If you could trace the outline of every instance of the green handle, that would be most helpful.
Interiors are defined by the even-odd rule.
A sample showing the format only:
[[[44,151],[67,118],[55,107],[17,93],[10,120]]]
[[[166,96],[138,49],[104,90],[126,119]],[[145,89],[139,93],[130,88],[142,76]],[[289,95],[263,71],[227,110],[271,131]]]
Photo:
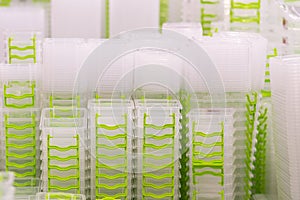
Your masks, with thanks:
[[[36,36],[35,34],[33,38],[31,38],[32,42],[32,45],[27,46],[23,47],[12,45],[13,38],[8,38],[8,50],[9,64],[12,64],[12,60],[14,59],[19,60],[23,60],[33,59],[33,63],[35,63],[37,62],[36,47]],[[18,51],[23,52],[28,50],[32,50],[33,51],[32,54],[24,55],[13,54],[13,51]]]

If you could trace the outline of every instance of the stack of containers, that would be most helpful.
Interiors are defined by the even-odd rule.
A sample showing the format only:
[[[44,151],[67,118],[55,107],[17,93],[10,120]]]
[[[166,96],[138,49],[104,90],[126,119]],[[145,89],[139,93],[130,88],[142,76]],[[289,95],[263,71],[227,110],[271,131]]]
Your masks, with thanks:
[[[13,187],[14,179],[14,174],[11,172],[0,172],[0,199],[3,200],[10,200],[14,199],[15,188]]]
[[[267,50],[267,41],[262,37],[258,34],[254,33],[243,33],[225,32],[220,34],[221,37],[238,37],[239,39],[246,40],[251,44],[252,49],[259,49],[259,51],[251,51],[250,55],[252,57],[250,61],[252,66],[255,67],[254,70],[251,70],[251,89],[256,92],[249,95],[247,95],[247,104],[246,106],[247,110],[246,115],[248,116],[246,125],[248,130],[246,132],[247,138],[252,138],[246,142],[247,149],[246,154],[246,164],[252,164],[247,166],[248,170],[247,169],[246,176],[248,177],[246,183],[246,194],[248,198],[252,193],[262,192],[264,187],[265,174],[263,173],[266,169],[265,160],[266,151],[265,147],[267,135],[267,131],[265,127],[267,122],[265,122],[267,116],[266,116],[269,111],[269,107],[264,107],[264,104],[259,103],[260,97],[256,94],[265,87],[264,79],[265,75],[264,70],[263,63],[265,63],[266,57],[265,57]]]
[[[71,110],[72,115],[72,107],[80,107],[83,100],[81,98],[82,96],[72,94],[75,81],[77,73],[80,69],[80,65],[85,57],[82,46],[85,44],[85,41],[81,39],[45,39],[43,46],[43,70],[42,74],[43,80],[42,102],[44,108],[53,108],[57,110],[57,114],[60,110],[62,116],[65,110],[65,115]]]
[[[226,94],[226,103],[222,102],[211,102],[210,96],[204,92],[200,92],[198,96],[201,108],[208,108],[220,104],[221,107],[234,108],[236,111],[234,115],[236,120],[234,124],[236,130],[235,137],[236,135],[235,153],[237,161],[235,173],[236,175],[236,183],[238,183],[235,189],[236,198],[248,198],[251,194],[251,180],[254,157],[255,141],[256,133],[255,126],[257,115],[256,111],[258,97],[256,98],[257,94],[249,93],[252,91],[258,91],[262,89],[264,84],[264,75],[266,52],[266,40],[261,37],[245,34],[241,34],[241,37],[237,39],[240,35],[236,33],[222,33],[212,38],[202,38],[199,42],[201,46],[205,49],[212,59],[223,81],[224,87]],[[247,127],[252,129],[248,130]],[[248,93],[248,99],[246,96]]]
[[[244,190],[245,190],[246,198],[249,199],[252,195],[252,190],[251,192],[253,185],[252,181],[254,175],[253,174],[255,157],[254,158],[256,149],[255,148],[257,145],[256,141],[257,135],[257,127],[256,127],[258,123],[257,121],[258,117],[258,96],[256,92],[251,93],[253,94],[247,94],[246,97],[247,98],[246,105],[246,121],[245,125],[246,129],[245,152],[245,156],[244,162],[246,166],[245,167],[245,177],[246,175]]]
[[[44,109],[42,115],[42,123],[41,121],[42,134],[41,139],[42,143],[41,147],[42,153],[42,186],[44,191],[53,192],[65,192],[77,194],[89,194],[90,181],[88,164],[89,156],[86,152],[87,150],[87,115],[86,110],[81,108],[86,106],[88,94],[73,94],[76,77],[84,60],[90,51],[96,47],[96,40],[87,41],[80,39],[46,39],[44,43],[43,62],[43,69],[42,77],[44,78],[42,96],[42,100]]]
[[[250,47],[249,60],[250,67],[251,85],[251,90],[255,91],[259,91],[264,87],[265,67],[268,41],[263,37],[259,34],[255,33],[235,32],[222,32],[215,36],[230,40],[233,40],[238,43],[248,42]]]
[[[300,182],[299,178],[300,172],[299,158],[297,155],[299,151],[299,143],[300,139],[299,136],[298,121],[300,112],[298,107],[300,99],[299,98],[299,76],[300,72],[299,69],[300,57],[296,55],[271,58],[271,81],[272,97],[273,113],[272,111],[274,137],[276,158],[278,193],[278,199],[288,199],[295,200],[300,198],[299,187],[300,189]]]
[[[43,80],[42,95],[42,106],[46,108],[48,107],[57,109],[57,115],[60,110],[61,115],[67,115],[70,108],[76,107],[78,108],[87,104],[87,100],[90,94],[73,94],[73,91],[76,79],[77,74],[80,70],[80,68],[84,61],[92,51],[94,49],[103,42],[103,40],[89,39],[91,40],[75,39],[45,39],[43,46],[43,69],[42,76]]]
[[[132,102],[124,100],[108,100],[102,99],[100,100],[90,100],[88,105],[89,109],[89,131],[90,135],[91,165],[91,199],[101,199],[105,198],[124,199],[131,199],[137,197],[131,195],[131,190],[135,190],[136,185],[134,186],[131,182],[131,178],[134,169],[132,161],[132,154],[134,146],[132,145],[134,124],[133,123],[133,107]]]
[[[17,188],[17,196],[36,193],[38,189],[38,182],[39,172],[38,168],[39,164],[39,152],[38,148],[39,142],[39,128],[38,126],[40,118],[39,89],[39,73],[40,65],[35,64],[21,65],[10,64],[8,65],[3,64],[0,66],[1,92],[1,145],[5,153],[5,159],[4,163],[6,171],[11,171],[15,172],[16,179],[14,184]]]
[[[264,108],[265,106],[268,110],[267,117],[266,125],[267,123],[267,128],[266,147],[265,145],[266,151],[265,160],[266,164],[265,169],[265,182],[260,184],[264,184],[262,185],[265,186],[264,190],[264,194],[269,198],[277,199],[278,194],[277,189],[278,189],[277,184],[276,164],[274,165],[276,161],[275,145],[274,139],[275,141],[275,137],[272,122],[273,124],[272,105],[272,100],[270,97],[269,99],[265,99],[263,102]]]
[[[199,40],[199,44],[208,54],[211,58],[215,65],[217,70],[219,73],[223,82],[225,92],[242,92],[247,93],[251,88],[251,81],[252,75],[251,66],[253,66],[251,62],[251,44],[247,40],[243,39],[236,39],[230,36],[226,37],[217,36],[215,37],[204,37]],[[207,87],[205,85],[198,89]],[[192,73],[190,76],[193,77]]]
[[[237,184],[235,177],[236,166],[238,161],[235,155],[235,130],[234,125],[235,121],[234,116],[235,112],[234,109],[193,109],[189,115],[190,121],[189,130],[190,128],[190,139],[191,137],[190,146],[192,147],[192,151],[190,151],[190,166],[192,167],[191,174],[191,196],[194,199],[210,198],[217,199],[235,199],[235,189]]]
[[[138,188],[137,195],[143,199],[179,199],[179,193],[179,133],[180,125],[179,120],[181,116],[180,111],[181,107],[179,102],[175,100],[156,100],[147,99],[143,100],[137,100],[135,103],[136,107],[137,131],[137,156],[138,161],[136,174],[138,183],[137,186]]]
[[[261,0],[230,0],[230,15],[229,13],[230,26],[231,30],[235,30],[252,32],[259,32],[260,28],[261,20]]]
[[[268,170],[268,175],[274,172],[274,168],[271,163],[267,168],[267,152],[268,150],[268,160],[271,160],[273,155],[271,154],[273,153],[271,149],[268,149],[268,145],[270,147],[272,143],[272,138],[270,133],[271,121],[270,115],[271,109],[270,99],[268,98],[260,102],[261,104],[258,112],[257,121],[257,128],[256,143],[254,156],[255,156],[253,175],[252,184],[252,194],[265,194],[267,190],[266,191],[266,186],[267,172]],[[272,186],[273,181],[267,184]]]
[[[66,192],[76,194],[86,194],[86,164],[87,126],[87,113],[85,109],[74,108],[72,111],[74,116],[67,116],[67,117],[56,115],[56,109],[47,109],[43,109],[40,126],[42,131],[41,136],[41,157],[42,163],[41,167],[42,171],[41,177],[42,181],[42,187],[43,191],[54,192]]]

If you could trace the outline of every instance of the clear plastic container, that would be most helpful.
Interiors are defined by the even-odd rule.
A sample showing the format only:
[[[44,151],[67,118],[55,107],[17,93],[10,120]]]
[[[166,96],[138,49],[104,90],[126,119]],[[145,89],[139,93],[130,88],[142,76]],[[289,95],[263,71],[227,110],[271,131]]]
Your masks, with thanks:
[[[135,101],[137,117],[137,167],[138,191],[137,193],[139,197],[143,196],[145,198],[166,198],[168,197],[177,199],[179,194],[178,185],[179,187],[179,156],[180,158],[179,149],[179,132],[180,126],[179,121],[181,116],[180,113],[181,106],[179,102],[175,100],[156,100],[147,99],[143,100],[139,100]]]
[[[89,129],[90,135],[91,171],[91,199],[100,199],[108,197],[113,197],[119,199],[126,199],[131,197],[132,180],[131,180],[134,168],[132,161],[132,153],[135,147],[134,147],[132,142],[134,138],[133,109],[133,105],[131,101],[123,100],[95,99],[89,101]]]
[[[74,109],[72,117],[56,117],[54,113],[56,112],[55,108],[51,109],[43,109],[40,126],[42,131],[41,136],[41,154],[42,166],[41,164],[42,173],[41,178],[43,191],[54,192],[68,192],[78,194],[84,194],[86,191],[86,183],[88,178],[87,174],[87,157],[86,152],[88,143],[87,142],[87,113],[85,109]]]

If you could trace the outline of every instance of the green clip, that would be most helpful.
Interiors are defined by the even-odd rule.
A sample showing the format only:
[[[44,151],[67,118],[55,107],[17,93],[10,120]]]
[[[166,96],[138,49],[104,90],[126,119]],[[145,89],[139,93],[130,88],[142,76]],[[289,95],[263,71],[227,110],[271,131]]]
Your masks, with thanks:
[[[167,22],[169,17],[169,0],[160,0],[160,26],[162,29],[163,24]]]
[[[16,81],[12,81],[7,84],[4,84],[4,105],[8,108],[24,109],[25,108],[34,107],[35,103],[35,86],[36,88],[35,82],[25,81],[26,82]],[[20,91],[19,87],[28,87],[31,91],[32,92],[20,95],[16,94],[12,94],[8,93],[8,89],[12,89],[15,88]],[[27,99],[30,99],[30,103],[22,104],[17,104],[16,102],[10,103],[9,104],[9,100],[13,100],[15,101],[20,100],[18,101],[25,100]]]
[[[261,4],[261,0],[259,0],[256,2],[245,3],[241,2],[237,2],[233,0],[231,0],[230,15],[230,22],[232,23],[236,22],[241,23],[255,23],[260,24],[261,20],[260,12]],[[252,10],[256,10],[256,16],[235,16],[234,11],[235,9]]]
[[[265,80],[265,89],[261,91],[262,96],[266,98],[271,97],[271,92],[269,87],[268,89],[268,85],[270,84],[270,79],[268,77],[270,76],[270,72],[269,67],[270,69],[270,64],[269,62],[270,58],[278,56],[278,52],[276,48],[274,48],[273,51],[273,53],[268,55],[267,56],[268,61],[266,65]]]
[[[212,28],[211,26],[212,22],[216,20],[217,18],[217,14],[213,14],[205,13],[205,9],[203,7],[201,10],[201,22],[203,31],[203,35],[207,36],[211,36],[212,34]]]
[[[32,39],[31,37],[32,45],[26,46],[18,46],[12,45],[13,38],[8,38],[8,52],[9,64],[12,64],[12,62],[14,59],[19,60],[27,60],[32,59],[33,61],[33,63],[37,63],[36,44],[36,35],[34,35]],[[32,54],[22,55],[15,54],[12,52],[17,51],[22,52],[30,50],[32,51]]]
[[[231,0],[231,9],[252,9],[259,10],[261,7],[261,0],[259,0],[256,2],[245,3],[241,2],[236,2],[233,0]]]
[[[203,4],[211,5],[215,4],[219,4],[221,2],[218,0],[213,1],[207,0],[200,0],[200,3]]]

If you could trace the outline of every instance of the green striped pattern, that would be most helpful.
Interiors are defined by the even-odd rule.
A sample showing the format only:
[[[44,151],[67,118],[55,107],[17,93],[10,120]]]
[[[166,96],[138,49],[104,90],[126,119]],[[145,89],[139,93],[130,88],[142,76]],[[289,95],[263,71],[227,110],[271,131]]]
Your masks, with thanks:
[[[247,100],[246,107],[247,111],[246,112],[246,118],[247,120],[245,126],[246,124],[246,136],[245,147],[246,145],[245,154],[246,155],[245,162],[246,166],[245,173],[246,171],[245,184],[245,188],[246,199],[250,199],[251,197],[251,185],[252,167],[253,163],[252,158],[254,152],[253,151],[253,144],[256,116],[258,95],[254,91],[254,93],[246,95]]]
[[[4,95],[3,93],[4,99],[4,105],[6,108],[21,109],[34,107],[35,103],[35,90],[36,86],[35,82],[25,81],[10,81],[12,82],[8,82],[8,84],[4,84]],[[28,93],[19,94],[20,91],[31,91]]]
[[[10,81],[3,84],[3,106],[8,110],[7,114],[4,114],[4,122],[3,124],[5,140],[5,170],[14,172],[16,178],[14,185],[17,189],[17,194],[19,191],[18,187],[29,188],[37,187],[38,185],[37,181],[39,160],[37,158],[37,151],[38,153],[37,144],[38,122],[36,119],[36,114],[32,111],[28,110],[36,106],[35,97],[36,86],[35,81]],[[24,191],[22,191],[23,195]]]
[[[198,199],[197,195],[201,195],[201,193],[206,193],[206,191],[201,191],[197,186],[198,182],[196,180],[204,176],[210,175],[211,176],[220,177],[220,181],[216,183],[224,187],[224,125],[222,122],[221,127],[219,132],[209,133],[205,133],[197,130],[197,122],[194,121],[192,124],[192,149],[193,147],[192,156],[192,162],[193,182],[195,189],[193,192],[193,199]],[[220,199],[224,200],[224,189],[217,193],[220,195]],[[206,143],[206,140],[210,138],[214,138],[216,142],[210,143]],[[201,152],[205,149],[210,150],[209,153]],[[219,150],[214,150],[214,147],[219,147]]]
[[[127,199],[128,187],[128,160],[127,156],[128,152],[128,143],[127,139],[128,135],[128,115],[124,113],[122,124],[108,125],[103,123],[102,121],[105,117],[97,113],[95,117],[96,137],[96,180],[95,184],[96,188],[96,195],[95,193],[97,199],[109,198],[122,199]],[[114,120],[113,115],[111,117],[113,122]],[[119,161],[117,165],[115,161]]]
[[[16,179],[26,179],[30,180],[29,182],[23,181],[20,182],[16,181],[14,186],[18,187],[33,186],[31,179],[36,177],[36,167],[37,163],[36,156],[37,149],[36,148],[36,132],[37,126],[35,114],[31,114],[31,118],[19,118],[11,117],[7,114],[5,114],[4,117],[5,144],[6,158],[6,171],[14,171]]]
[[[37,63],[37,59],[36,44],[36,37],[34,34],[33,38],[30,39],[32,43],[31,45],[25,46],[18,46],[13,44],[14,39],[12,37],[8,38],[8,63],[11,64],[16,60],[21,61],[25,61],[23,62],[28,63],[28,60],[33,63]],[[23,52],[31,52],[27,54],[26,55],[22,55]],[[19,55],[18,53],[19,51]]]
[[[267,57],[268,61],[266,65],[265,80],[265,89],[261,91],[261,92],[264,98],[265,97],[271,97],[270,82],[270,64],[269,62],[270,58],[275,57],[278,55],[277,49],[275,47],[273,50],[273,53],[268,55]]]
[[[69,139],[71,144],[72,140],[74,144],[67,146],[61,146],[55,145],[55,140],[59,140],[59,138],[56,138],[50,135],[47,136],[47,157],[48,161],[47,165],[48,171],[48,192],[69,192],[77,194],[80,194],[80,148],[79,150],[80,144],[80,139],[78,133],[74,137]],[[63,152],[66,156],[60,156]],[[59,152],[59,156],[55,154]],[[63,173],[57,173],[60,172],[65,172]]]
[[[203,35],[208,36],[212,36],[213,32],[215,32],[215,30],[213,30],[212,23],[213,22],[217,21],[219,16],[219,13],[210,11],[212,10],[211,8],[220,6],[220,4],[221,2],[217,0],[200,0],[201,8],[201,12],[200,17],[201,15],[200,23],[201,21],[203,31]]]
[[[162,27],[164,23],[168,22],[169,14],[169,0],[160,0],[160,27]]]
[[[230,3],[230,23],[235,23],[252,24],[252,23],[256,24],[260,24],[261,22],[261,14],[260,10],[261,6],[261,0],[258,0],[253,2],[245,3],[241,0],[231,0]],[[253,11],[257,14],[253,15],[240,15],[236,14],[236,10],[237,12],[238,10],[244,13],[248,11]]]
[[[190,130],[189,127],[189,120],[188,113],[190,112],[191,106],[191,95],[189,95],[187,91],[183,90],[180,90],[179,94],[180,102],[182,106],[182,108],[180,111],[182,118],[181,116],[180,122],[181,126],[180,133],[180,156],[181,154],[180,161],[180,195],[182,199],[190,199],[189,190],[190,192],[189,176],[190,166],[185,163],[189,163],[190,159],[189,156],[190,148],[188,144],[189,144],[189,137],[188,135]]]
[[[257,142],[255,146],[256,152],[254,153],[255,159],[254,164],[254,168],[252,171],[253,175],[252,182],[252,193],[255,194],[264,194],[265,192],[265,187],[266,163],[266,147],[267,143],[268,123],[268,110],[265,106],[261,106],[259,111],[258,118],[257,133],[256,140]]]
[[[175,112],[169,116],[173,122],[169,124],[159,125],[148,123],[148,118],[149,120],[151,116],[144,112],[143,117],[143,145],[142,176],[142,199],[175,199],[175,184],[174,159],[175,137],[176,117]],[[149,132],[149,129],[158,131],[158,132],[167,130],[167,133],[158,136]],[[168,153],[157,155],[154,153],[157,151],[161,152],[164,150]],[[168,140],[168,144],[161,144],[164,140]],[[164,170],[169,172],[159,173]],[[155,143],[157,140],[160,144]],[[171,158],[171,162],[167,162],[170,160]]]

